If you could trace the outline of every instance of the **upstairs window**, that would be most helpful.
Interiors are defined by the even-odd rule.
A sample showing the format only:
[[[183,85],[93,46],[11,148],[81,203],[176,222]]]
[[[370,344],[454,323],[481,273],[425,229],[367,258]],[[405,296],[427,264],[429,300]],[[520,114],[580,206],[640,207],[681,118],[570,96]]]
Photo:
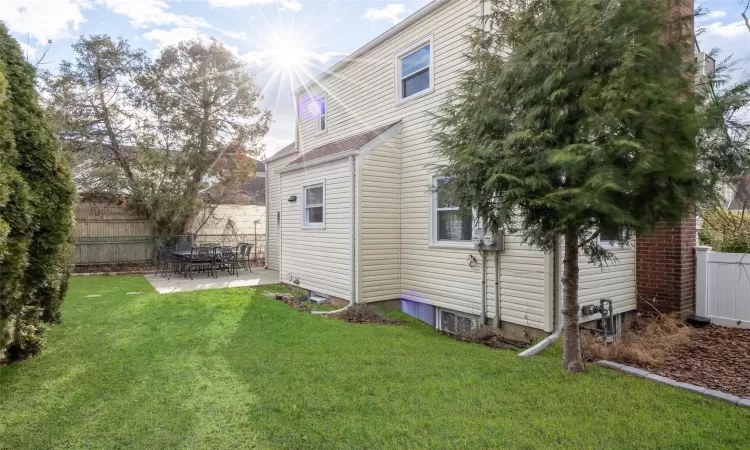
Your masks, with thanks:
[[[429,93],[433,86],[433,70],[432,41],[431,38],[412,48],[397,58],[397,67],[398,97],[399,101],[407,99],[416,96],[421,93]]]
[[[453,204],[448,200],[443,188],[449,182],[449,178],[435,178],[436,189],[433,194],[432,203],[432,229],[433,243],[438,244],[449,243],[464,244],[471,243],[473,230],[473,217],[470,215],[462,215],[458,206]]]
[[[326,118],[327,104],[327,97],[323,96],[317,99],[317,103],[316,128],[316,133],[320,134],[326,132],[327,128]]]
[[[323,227],[324,225],[325,194],[324,183],[312,185],[303,187],[303,225],[306,227]]]

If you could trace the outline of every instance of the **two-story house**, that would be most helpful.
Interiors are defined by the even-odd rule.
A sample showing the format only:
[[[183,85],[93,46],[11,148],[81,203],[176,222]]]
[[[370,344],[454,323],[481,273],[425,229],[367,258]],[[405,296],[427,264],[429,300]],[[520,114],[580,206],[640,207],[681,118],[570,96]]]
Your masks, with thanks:
[[[560,289],[560,258],[524,244],[519,236],[504,234],[504,252],[489,255],[485,263],[472,244],[472,218],[463,216],[429,187],[441,182],[428,169],[435,161],[429,112],[436,112],[467,66],[463,54],[467,49],[466,33],[477,21],[484,6],[476,0],[435,0],[297,90],[297,140],[267,160],[268,268],[278,270],[282,282],[295,284],[314,293],[360,303],[398,301],[402,310],[438,328],[452,331],[473,327],[484,320],[512,333],[524,331],[533,336],[551,332],[559,322],[556,316]],[[620,263],[603,269],[589,264],[583,256],[580,278],[580,304],[597,303],[603,296],[612,299],[617,316],[636,308],[634,248],[612,247]]]

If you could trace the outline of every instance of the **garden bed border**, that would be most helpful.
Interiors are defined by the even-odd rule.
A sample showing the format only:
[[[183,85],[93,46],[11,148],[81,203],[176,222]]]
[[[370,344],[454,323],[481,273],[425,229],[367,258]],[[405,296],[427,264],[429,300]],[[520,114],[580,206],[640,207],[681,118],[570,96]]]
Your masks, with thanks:
[[[701,395],[731,403],[741,407],[750,408],[750,399],[740,397],[724,392],[703,387],[688,383],[680,382],[676,380],[658,375],[642,369],[606,360],[598,360],[595,364],[601,367],[616,370],[626,374],[635,376],[656,382],[697,393]]]

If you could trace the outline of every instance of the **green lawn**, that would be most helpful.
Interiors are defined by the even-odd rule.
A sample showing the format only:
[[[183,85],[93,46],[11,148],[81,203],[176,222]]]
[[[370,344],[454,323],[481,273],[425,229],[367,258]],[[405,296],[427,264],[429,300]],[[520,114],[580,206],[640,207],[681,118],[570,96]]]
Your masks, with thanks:
[[[19,364],[0,368],[0,448],[284,448],[557,448],[747,448],[750,438],[750,411],[682,391],[591,366],[586,376],[566,376],[560,371],[557,350],[531,360],[520,360],[513,352],[453,341],[412,320],[408,326],[357,325],[299,312],[248,288],[157,295],[141,277],[73,277],[61,325],[48,332],[48,347],[40,357]],[[145,291],[139,295],[125,295],[131,291]]]

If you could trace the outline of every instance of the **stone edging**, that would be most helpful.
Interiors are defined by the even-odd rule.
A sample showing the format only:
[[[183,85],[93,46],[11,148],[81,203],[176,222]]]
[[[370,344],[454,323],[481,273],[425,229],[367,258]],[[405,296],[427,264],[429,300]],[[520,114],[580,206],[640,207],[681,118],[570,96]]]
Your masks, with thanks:
[[[631,375],[683,389],[716,399],[731,403],[741,407],[750,408],[750,399],[743,398],[720,391],[706,388],[688,383],[679,382],[676,380],[648,372],[648,371],[606,360],[601,360],[596,362],[597,366],[616,370]]]

